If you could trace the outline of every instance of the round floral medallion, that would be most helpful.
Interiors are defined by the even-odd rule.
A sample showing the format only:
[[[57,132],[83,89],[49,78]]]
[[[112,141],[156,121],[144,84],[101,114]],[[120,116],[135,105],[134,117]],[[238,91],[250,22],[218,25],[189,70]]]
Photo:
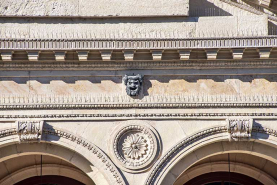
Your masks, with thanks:
[[[158,157],[160,151],[158,147],[159,142],[156,131],[150,126],[145,124],[138,123],[134,124],[125,124],[117,128],[114,132],[112,139],[112,157],[117,165],[121,168],[126,171],[136,172],[140,172],[150,167],[154,159]]]
[[[145,153],[146,155],[147,147],[147,140],[144,139],[143,136],[138,135],[140,134],[130,134],[132,135],[128,136],[127,137],[124,141],[122,151],[123,149],[124,155],[125,155],[130,158],[135,159],[139,159],[141,156],[142,158]]]

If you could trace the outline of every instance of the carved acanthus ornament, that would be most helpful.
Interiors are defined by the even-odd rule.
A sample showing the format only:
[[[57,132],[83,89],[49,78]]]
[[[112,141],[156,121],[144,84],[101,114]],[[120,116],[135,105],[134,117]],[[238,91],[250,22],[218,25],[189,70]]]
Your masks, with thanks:
[[[230,138],[228,139],[237,141],[240,140],[246,140],[251,138],[251,134],[253,125],[253,119],[247,118],[240,118],[236,119],[227,119],[228,129],[228,133],[230,134]]]
[[[42,133],[43,125],[44,122],[42,121],[17,121],[17,133],[19,137],[19,141],[22,142],[40,141]]]

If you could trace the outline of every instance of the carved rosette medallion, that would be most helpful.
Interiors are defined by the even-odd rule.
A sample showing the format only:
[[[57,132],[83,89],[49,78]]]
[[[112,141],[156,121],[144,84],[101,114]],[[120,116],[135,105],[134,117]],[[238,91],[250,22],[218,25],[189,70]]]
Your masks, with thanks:
[[[160,150],[159,146],[159,142],[156,131],[150,126],[145,124],[124,124],[124,126],[117,128],[114,133],[112,139],[112,156],[116,164],[121,168],[126,171],[133,172],[140,172],[145,170],[150,167],[154,160],[158,157]]]
[[[130,134],[132,135],[128,136],[127,137],[124,141],[122,149],[124,153],[124,155],[130,158],[134,159],[138,159],[143,157],[143,155],[145,155],[148,148],[147,141],[147,140],[143,138],[144,137],[139,135],[139,134]]]
[[[253,119],[247,118],[237,118],[232,119],[227,119],[228,128],[228,132],[230,135],[230,136],[229,140],[233,140],[237,141],[242,140],[247,140],[251,138],[251,134],[253,125]]]
[[[17,128],[17,133],[19,137],[19,141],[22,142],[31,142],[40,141],[42,133],[43,125],[43,121],[18,121],[16,122]]]

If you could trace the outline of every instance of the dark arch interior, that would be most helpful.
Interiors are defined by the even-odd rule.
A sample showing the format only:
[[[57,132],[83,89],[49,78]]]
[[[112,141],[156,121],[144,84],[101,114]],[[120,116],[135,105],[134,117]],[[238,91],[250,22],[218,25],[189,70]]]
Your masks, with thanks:
[[[86,185],[78,181],[67,177],[61,176],[56,176],[52,175],[54,176],[39,176],[28,178],[15,184],[16,185]]]
[[[229,181],[230,183],[230,185],[263,185],[262,183],[251,177],[241,174],[230,172],[214,172],[210,173],[207,173],[196,177],[192,179],[183,185],[229,185]]]

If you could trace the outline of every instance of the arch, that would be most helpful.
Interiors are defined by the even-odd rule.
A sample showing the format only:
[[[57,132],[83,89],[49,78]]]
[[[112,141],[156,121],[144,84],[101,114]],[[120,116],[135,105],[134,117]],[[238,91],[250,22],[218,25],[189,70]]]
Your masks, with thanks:
[[[265,185],[263,184],[255,179],[255,178],[238,173],[230,172],[211,172],[213,173],[209,173],[203,174],[191,180],[184,185],[199,185],[199,184],[203,185],[219,184],[230,184],[227,182],[229,182],[233,185]]]
[[[177,179],[177,181],[173,184],[176,185],[182,185],[189,181],[190,180],[196,177],[207,173],[220,172],[228,172],[228,162],[224,161],[220,161],[222,162],[215,162],[207,164],[202,164],[189,169],[183,177]],[[277,184],[276,180],[274,179],[270,176],[262,171],[261,170],[249,165],[241,163],[233,162],[230,163],[230,169],[231,167],[233,173],[236,173],[245,175],[259,180],[262,184],[273,185]],[[190,179],[186,178],[190,176]],[[211,167],[212,164],[212,169]]]
[[[19,143],[19,142],[15,127],[7,128],[0,131],[0,161],[7,160],[7,159],[22,155],[37,154],[42,154],[49,155],[60,158],[71,163],[80,169],[84,172],[97,184],[113,184],[124,185],[126,184],[121,174],[113,163],[104,152],[103,152],[96,146],[90,142],[81,137],[59,128],[51,127],[47,125],[43,129],[43,131],[40,144],[39,142],[31,143]],[[91,169],[89,170],[85,164],[91,164]]]
[[[84,184],[89,185],[94,185],[88,176],[86,176],[79,170],[75,168],[70,167],[56,164],[44,164],[43,166],[42,164],[43,170],[43,175],[53,175],[62,176],[74,179]],[[17,183],[25,179],[38,176],[37,175],[37,170],[42,166],[38,165],[34,165],[19,170],[9,175],[1,180],[0,179],[0,184],[3,185],[8,185]]]
[[[247,141],[237,141],[229,142],[229,135],[227,132],[227,126],[217,126],[203,130],[181,140],[178,144],[173,147],[162,157],[159,160],[155,165],[147,178],[145,184],[148,185],[161,185],[174,184],[178,176],[198,161],[206,158],[213,155],[227,153],[247,153],[261,157],[273,162],[277,164],[277,142],[276,135],[277,131],[265,128],[260,127],[254,127],[252,131],[252,136],[251,140]]]

